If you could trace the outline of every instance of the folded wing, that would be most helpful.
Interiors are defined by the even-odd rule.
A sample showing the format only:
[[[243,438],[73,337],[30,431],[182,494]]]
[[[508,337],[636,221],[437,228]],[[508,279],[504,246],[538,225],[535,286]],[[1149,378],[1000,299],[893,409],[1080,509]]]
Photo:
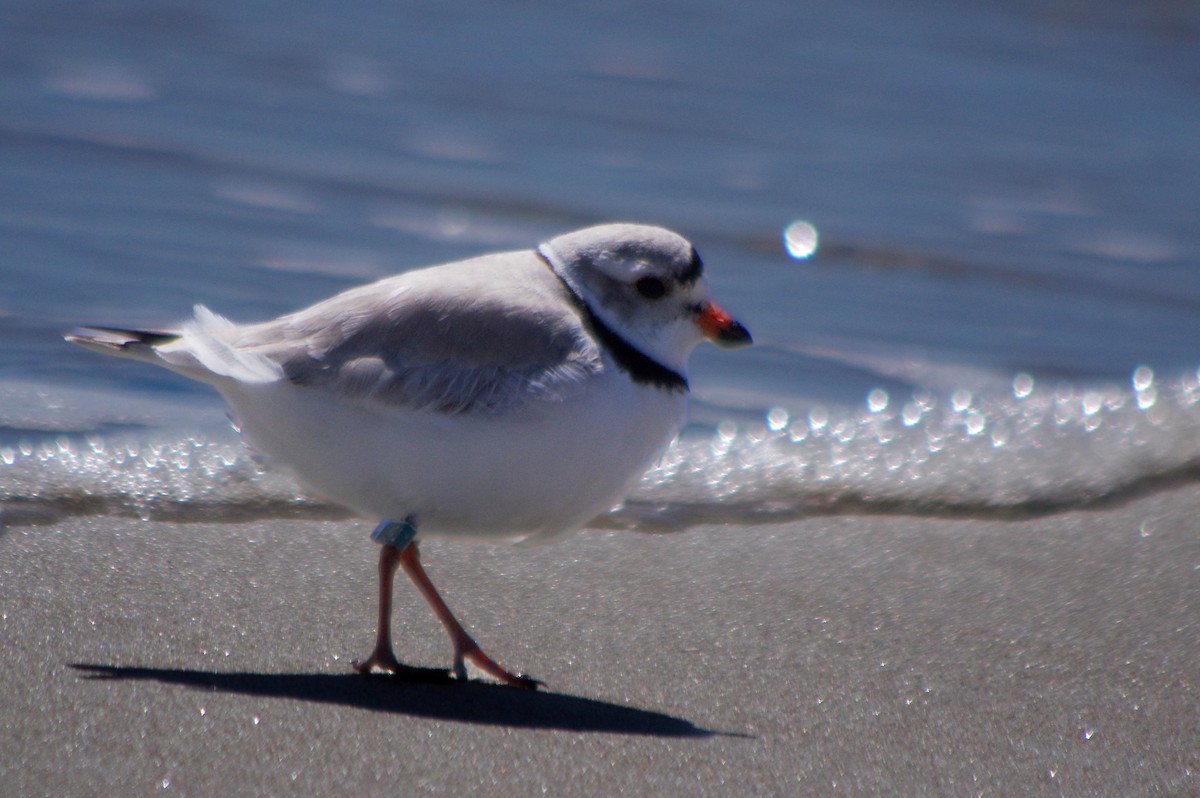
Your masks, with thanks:
[[[455,414],[497,412],[530,398],[559,402],[601,367],[599,353],[574,316],[528,305],[456,294],[414,296],[400,281],[393,290],[382,284],[352,290],[293,315],[242,329],[235,345],[238,350],[278,363],[284,377],[298,385],[331,392],[343,400]]]

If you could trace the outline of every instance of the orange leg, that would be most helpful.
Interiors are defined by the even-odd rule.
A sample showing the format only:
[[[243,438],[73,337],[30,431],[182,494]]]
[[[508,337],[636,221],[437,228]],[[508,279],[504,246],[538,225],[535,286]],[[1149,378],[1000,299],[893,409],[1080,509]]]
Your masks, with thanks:
[[[457,678],[466,681],[465,659],[470,661],[488,675],[508,685],[535,690],[542,682],[522,674],[513,674],[502,667],[486,654],[460,624],[439,594],[421,565],[417,545],[413,541],[399,553],[399,564],[429,605],[449,635],[454,649],[454,672]]]
[[[379,598],[376,641],[374,649],[366,660],[353,662],[354,667],[361,673],[368,673],[375,667],[394,673],[403,671],[406,667],[397,660],[392,649],[390,623],[394,575],[400,561],[400,551],[389,545],[382,545],[378,567],[379,573]]]
[[[429,680],[433,670],[404,665],[397,660],[392,649],[390,623],[394,577],[397,567],[402,567],[434,612],[450,637],[454,650],[454,674],[458,680],[467,681],[465,661],[469,660],[488,675],[508,685],[535,689],[542,683],[527,676],[514,674],[504,669],[484,652],[460,624],[439,594],[421,565],[416,543],[409,541],[400,548],[385,543],[381,548],[379,563],[379,602],[375,648],[366,660],[353,663],[360,673],[368,673],[375,668],[403,677]]]

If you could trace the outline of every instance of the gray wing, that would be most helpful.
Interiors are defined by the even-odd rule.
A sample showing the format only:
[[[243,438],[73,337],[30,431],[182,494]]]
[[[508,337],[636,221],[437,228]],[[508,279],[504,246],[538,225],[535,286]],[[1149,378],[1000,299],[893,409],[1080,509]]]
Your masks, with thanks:
[[[343,399],[447,413],[493,413],[529,399],[558,401],[602,366],[598,351],[571,312],[556,313],[530,304],[455,294],[414,296],[386,281],[344,293],[301,312],[266,323],[245,328],[236,346],[266,356],[280,365],[287,379],[296,384],[332,392]]]

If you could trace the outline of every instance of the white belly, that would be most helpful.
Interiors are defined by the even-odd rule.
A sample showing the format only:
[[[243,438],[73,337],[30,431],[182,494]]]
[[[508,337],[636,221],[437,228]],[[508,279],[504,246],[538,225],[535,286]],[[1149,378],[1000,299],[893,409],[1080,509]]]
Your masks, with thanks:
[[[610,372],[586,385],[564,402],[539,402],[533,407],[492,416],[452,415],[335,401],[325,393],[285,383],[222,386],[224,395],[235,411],[251,446],[292,469],[317,493],[368,517],[401,519],[414,515],[422,535],[508,536],[549,535],[573,530],[617,503],[675,435],[686,413],[686,396],[632,383],[622,374]]]

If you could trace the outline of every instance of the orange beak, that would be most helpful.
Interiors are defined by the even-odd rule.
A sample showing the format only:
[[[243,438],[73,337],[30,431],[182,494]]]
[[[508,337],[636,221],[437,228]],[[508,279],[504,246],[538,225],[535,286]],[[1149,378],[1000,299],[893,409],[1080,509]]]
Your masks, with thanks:
[[[750,333],[742,324],[731,317],[714,303],[707,301],[698,307],[695,322],[705,337],[724,348],[731,348],[751,344],[752,340]]]

